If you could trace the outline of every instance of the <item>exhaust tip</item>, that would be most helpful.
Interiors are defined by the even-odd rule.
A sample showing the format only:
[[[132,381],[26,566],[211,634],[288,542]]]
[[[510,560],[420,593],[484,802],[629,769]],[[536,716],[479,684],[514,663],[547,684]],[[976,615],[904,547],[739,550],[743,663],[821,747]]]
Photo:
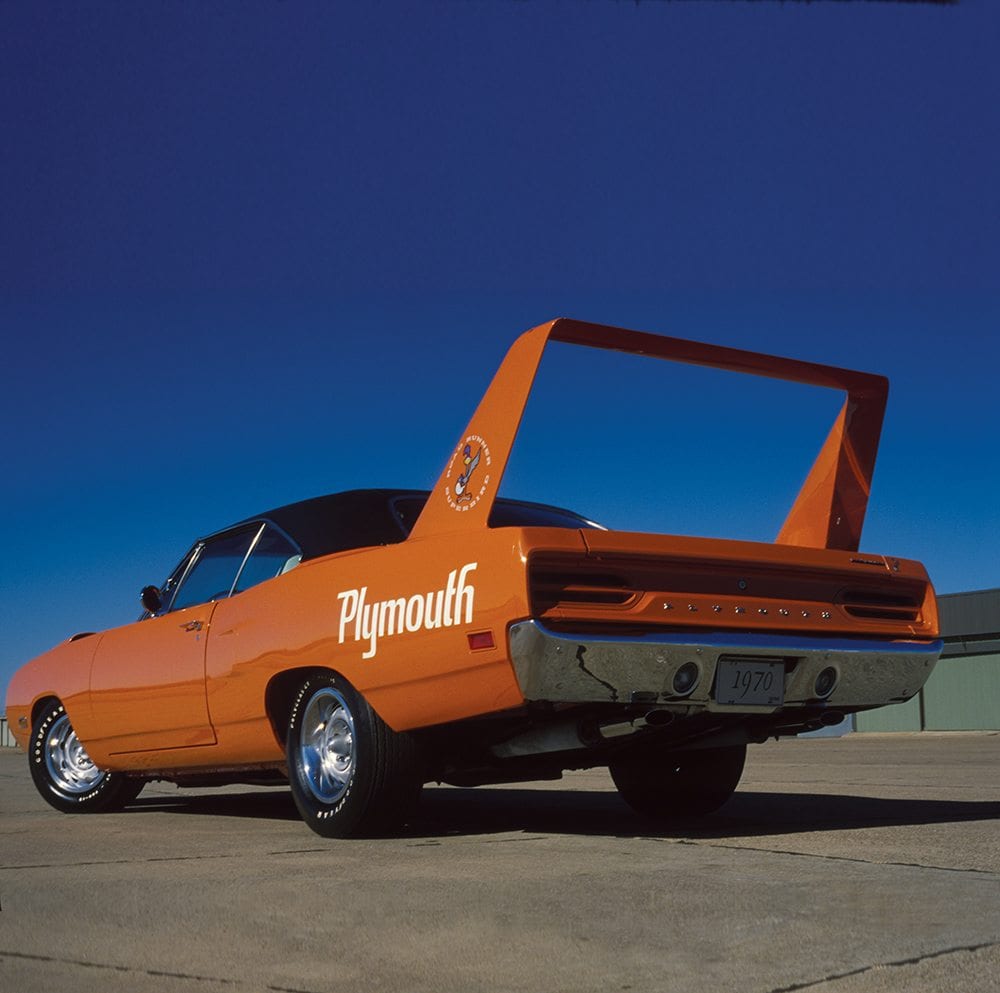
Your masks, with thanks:
[[[675,715],[670,711],[659,709],[648,712],[645,717],[646,724],[651,727],[665,727],[669,725],[674,721]]]
[[[831,695],[836,687],[839,675],[837,669],[831,665],[822,670],[816,678],[814,686],[814,693],[816,698],[821,699],[826,699]]]
[[[673,693],[678,696],[688,696],[696,687],[700,678],[700,669],[697,663],[690,661],[684,663],[675,671],[672,681]]]

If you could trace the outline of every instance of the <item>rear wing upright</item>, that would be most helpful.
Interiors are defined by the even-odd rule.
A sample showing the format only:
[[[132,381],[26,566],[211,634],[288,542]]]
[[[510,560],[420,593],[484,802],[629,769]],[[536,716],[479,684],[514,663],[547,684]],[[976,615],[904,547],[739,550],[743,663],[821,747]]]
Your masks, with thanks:
[[[411,537],[476,530],[486,527],[545,346],[549,340],[637,354],[841,390],[846,394],[844,403],[775,540],[779,544],[857,551],[867,505],[888,392],[888,380],[880,376],[732,348],[567,319],[557,319],[524,332],[511,346],[447,463],[411,533]]]

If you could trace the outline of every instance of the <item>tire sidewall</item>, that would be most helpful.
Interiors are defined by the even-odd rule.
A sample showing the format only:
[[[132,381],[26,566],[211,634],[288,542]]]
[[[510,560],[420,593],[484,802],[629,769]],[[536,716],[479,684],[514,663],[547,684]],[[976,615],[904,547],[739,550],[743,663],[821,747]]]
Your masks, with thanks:
[[[104,771],[100,780],[87,792],[77,794],[63,790],[50,774],[46,758],[47,744],[52,727],[64,716],[68,717],[64,705],[58,702],[46,707],[39,717],[33,729],[29,751],[29,766],[33,781],[41,796],[55,808],[64,812],[99,812],[116,804],[124,778],[115,773]]]
[[[286,749],[289,780],[294,800],[302,817],[313,830],[324,837],[345,837],[353,832],[365,814],[371,794],[371,757],[372,731],[369,710],[363,699],[346,681],[331,674],[318,674],[306,678],[295,695],[290,712]],[[327,803],[316,797],[305,780],[300,746],[303,716],[316,693],[324,689],[336,689],[350,713],[354,725],[353,744],[353,766],[350,779],[345,790],[335,801]]]
[[[732,796],[741,777],[746,755],[746,745],[737,745],[712,749],[671,752],[665,749],[651,748],[633,751],[618,762],[611,764],[610,771],[616,786],[625,801],[642,815],[658,820],[669,820],[703,816],[717,810]]]

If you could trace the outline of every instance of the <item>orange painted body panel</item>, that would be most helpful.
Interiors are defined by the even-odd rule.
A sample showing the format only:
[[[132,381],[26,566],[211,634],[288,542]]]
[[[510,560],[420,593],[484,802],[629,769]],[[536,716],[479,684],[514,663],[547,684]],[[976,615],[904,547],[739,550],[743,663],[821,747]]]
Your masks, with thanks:
[[[606,565],[656,559],[661,586],[646,591],[638,602],[625,607],[632,620],[663,623],[665,601],[682,616],[685,627],[853,635],[883,635],[891,637],[937,638],[939,629],[936,600],[926,570],[919,562],[833,550],[801,548],[743,541],[588,530],[582,533],[590,557]],[[915,617],[903,626],[896,620],[852,615],[851,591],[886,591],[892,588],[901,596],[912,593]],[[595,620],[623,613],[621,606],[586,606],[587,618]],[[583,611],[564,611],[562,619],[583,616]]]
[[[90,665],[90,715],[86,724],[73,724],[81,738],[111,763],[113,754],[215,744],[215,738],[207,708],[205,686],[205,658],[211,619],[219,604],[207,603],[106,631]]]
[[[284,752],[266,709],[269,685],[284,672],[322,668],[337,671],[359,690],[388,725],[398,731],[443,725],[520,708],[524,701],[507,646],[509,625],[534,616],[553,623],[644,629],[700,628],[934,639],[938,632],[933,590],[918,563],[857,554],[887,391],[882,377],[575,321],[556,321],[528,331],[515,342],[454,449],[407,541],[307,560],[291,571],[217,602],[170,613],[59,646],[19,670],[9,688],[7,706],[12,731],[24,746],[35,705],[49,696],[60,698],[94,762],[106,768],[148,771],[221,768],[283,763]],[[544,347],[550,339],[810,383],[845,391],[845,404],[774,544],[559,528],[488,528],[488,521]],[[563,566],[616,588],[588,600],[586,590],[546,599]],[[469,634],[489,631],[494,647],[471,647]],[[871,602],[903,603],[873,612]]]
[[[580,532],[557,529],[488,529],[462,546],[462,560],[456,559],[454,542],[438,538],[343,553],[305,563],[291,572],[212,605],[211,620],[204,631],[205,654],[203,692],[212,725],[203,732],[193,718],[203,713],[192,680],[136,685],[132,651],[119,657],[118,686],[104,685],[95,696],[95,716],[106,724],[90,723],[78,731],[95,762],[108,769],[147,769],[280,763],[285,756],[263,707],[268,683],[282,671],[331,668],[346,676],[394,730],[408,730],[516,707],[523,702],[506,653],[505,632],[510,621],[528,616],[524,561],[528,548],[524,536],[530,533],[533,547],[548,553],[585,553]],[[375,654],[365,659],[372,646],[371,638],[355,638],[355,622],[347,623],[340,642],[340,594],[363,589],[369,605],[446,588],[449,574],[473,563],[465,579],[475,609],[471,623],[375,635]],[[149,625],[172,620],[178,633],[194,637],[180,628],[201,608],[190,608],[107,633],[121,645],[129,632],[138,638]],[[154,714],[156,727],[143,734],[122,726],[123,715],[138,711]],[[492,630],[496,648],[470,650],[468,631]],[[126,756],[123,740],[134,746]]]
[[[430,539],[335,555],[304,564],[288,574],[220,603],[212,623],[207,677],[209,707],[222,750],[250,748],[260,737],[261,701],[270,679],[287,669],[333,668],[360,690],[390,727],[402,731],[518,706],[522,701],[502,644],[509,619],[527,616],[520,530],[486,531],[459,549],[447,540]],[[471,622],[427,628],[422,618],[415,630],[393,631],[395,624],[382,624],[382,634],[366,638],[361,617],[346,619],[341,632],[341,609],[354,592],[366,591],[360,608],[422,596],[446,589],[449,575],[471,565],[464,579],[474,605]],[[554,549],[584,550],[578,532],[553,530],[544,545]],[[472,630],[494,630],[496,649],[471,651],[467,635]],[[261,762],[275,755],[272,747],[252,759]]]
[[[89,692],[89,678],[91,662],[102,636],[95,634],[67,641],[22,667],[15,673],[8,687],[6,709],[9,728],[22,749],[27,750],[34,705],[39,701],[50,696],[61,699],[74,726],[86,724],[90,717]]]

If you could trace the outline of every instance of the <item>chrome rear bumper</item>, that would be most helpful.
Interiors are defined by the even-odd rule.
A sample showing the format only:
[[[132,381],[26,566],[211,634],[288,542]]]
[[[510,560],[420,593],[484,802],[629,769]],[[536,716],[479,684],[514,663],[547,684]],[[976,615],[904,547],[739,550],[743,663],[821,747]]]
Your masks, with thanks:
[[[762,633],[651,634],[638,636],[576,635],[552,631],[532,620],[515,623],[509,629],[511,660],[525,700],[561,703],[607,702],[670,705],[675,712],[768,714],[787,708],[824,706],[849,711],[902,702],[914,696],[926,682],[942,650],[942,641],[933,641],[803,637]],[[720,658],[784,662],[784,703],[778,707],[722,704],[715,702],[715,674]],[[673,689],[677,669],[691,661],[698,667],[698,682],[688,694],[679,694]],[[818,697],[815,684],[821,672],[832,667],[836,673],[836,682],[830,694]]]

